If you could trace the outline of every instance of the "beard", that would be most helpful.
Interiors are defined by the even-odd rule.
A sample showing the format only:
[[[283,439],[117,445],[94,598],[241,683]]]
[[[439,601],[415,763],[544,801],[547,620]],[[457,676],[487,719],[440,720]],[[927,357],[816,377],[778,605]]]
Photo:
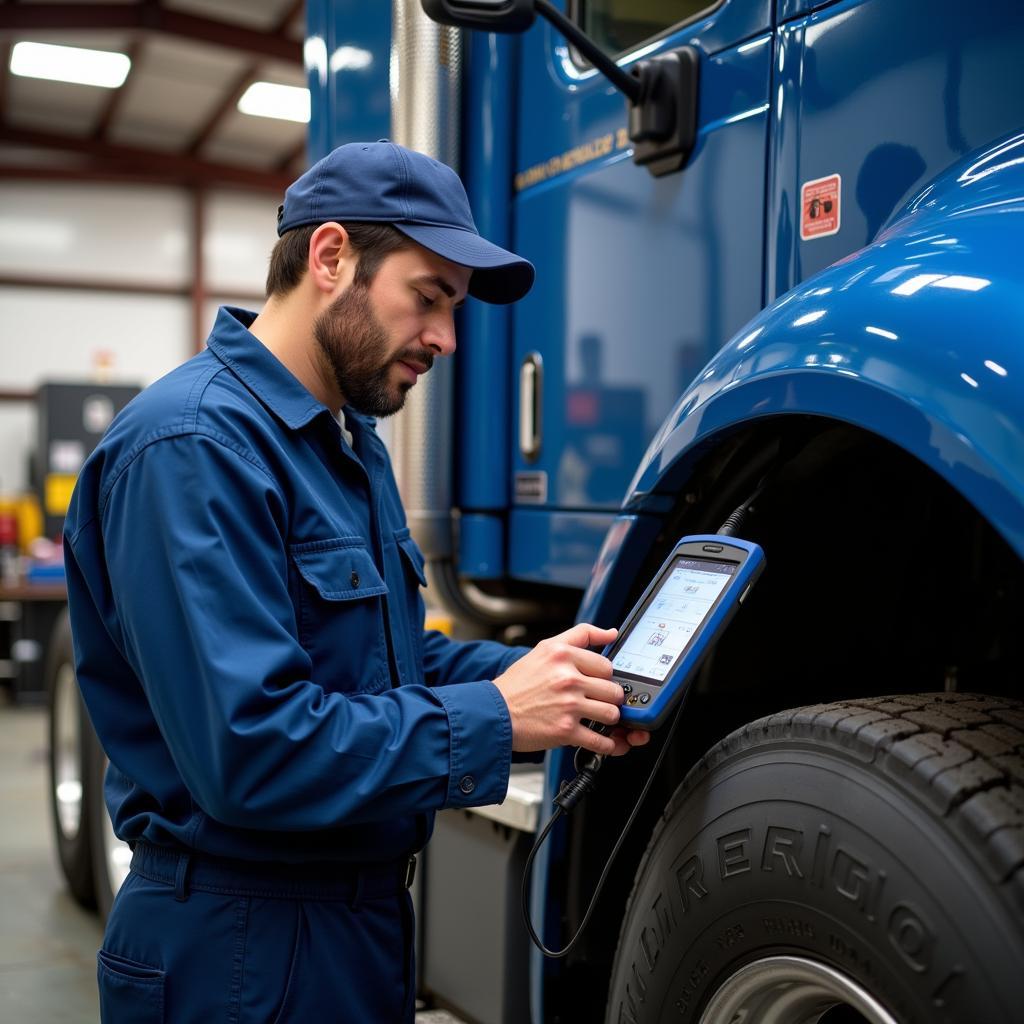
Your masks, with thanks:
[[[429,369],[434,358],[417,345],[415,349],[389,357],[387,332],[374,312],[366,286],[353,284],[313,321],[313,333],[322,363],[332,374],[344,400],[362,413],[378,417],[391,416],[402,408],[412,383],[404,380],[396,386],[390,382],[392,366],[403,359],[418,368]]]

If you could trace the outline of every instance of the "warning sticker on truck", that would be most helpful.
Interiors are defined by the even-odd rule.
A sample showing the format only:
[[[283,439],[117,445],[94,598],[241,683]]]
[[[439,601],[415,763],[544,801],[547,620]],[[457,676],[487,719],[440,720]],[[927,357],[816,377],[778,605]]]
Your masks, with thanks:
[[[801,212],[800,229],[801,239],[805,240],[833,235],[840,230],[840,212],[841,178],[838,173],[827,177],[812,180],[804,183],[801,189]]]

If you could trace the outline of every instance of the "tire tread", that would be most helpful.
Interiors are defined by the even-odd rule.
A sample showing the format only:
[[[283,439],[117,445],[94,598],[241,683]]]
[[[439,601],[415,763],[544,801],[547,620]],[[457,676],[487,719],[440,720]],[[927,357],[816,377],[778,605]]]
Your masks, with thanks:
[[[851,699],[786,710],[746,724],[724,738],[694,765],[667,805],[655,827],[636,874],[642,875],[661,835],[688,794],[710,769],[764,738],[828,739],[859,759],[875,763],[905,788],[912,791],[983,857],[985,867],[994,884],[1006,884],[1020,906],[1024,905],[1024,705],[1017,701],[967,693],[934,693]],[[631,892],[622,924],[628,919],[634,896]]]
[[[641,885],[660,846],[661,839],[685,801],[711,771],[769,740],[807,741],[868,764],[923,805],[960,840],[1001,896],[1024,914],[1024,703],[968,693],[932,693],[851,699],[786,710],[749,723],[729,734],[701,757],[678,786],[654,828],[636,873],[637,882],[628,897],[616,944],[621,951]]]

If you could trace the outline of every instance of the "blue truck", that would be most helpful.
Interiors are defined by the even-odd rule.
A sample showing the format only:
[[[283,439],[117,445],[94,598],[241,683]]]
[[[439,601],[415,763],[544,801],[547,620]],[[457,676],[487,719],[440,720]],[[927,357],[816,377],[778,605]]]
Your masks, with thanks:
[[[535,822],[492,817],[439,819],[420,906],[428,969],[447,935],[458,956],[444,986],[426,969],[423,994],[482,1022],[997,1024],[1021,1019],[1024,936],[1024,144],[1024,5],[1004,0],[488,0],[307,0],[306,61],[312,98],[310,160],[347,141],[389,137],[452,163],[465,181],[481,233],[533,260],[538,278],[530,295],[512,308],[469,303],[460,314],[458,353],[419,384],[389,435],[411,527],[427,559],[428,596],[463,632],[529,643],[579,620],[618,625],[680,536],[710,533],[755,494],[744,536],[764,547],[769,567],[723,639],[703,663],[678,731],[603,767],[597,792],[554,829],[528,880],[533,923],[548,947],[562,947],[579,929],[610,852],[661,754],[665,754],[578,943],[560,960],[531,951],[518,917],[518,889]],[[51,651],[54,803],[59,851],[73,892],[106,908],[124,863],[100,801],[101,751],[79,729],[69,635]],[[545,759],[542,809],[573,771],[571,750]],[[484,1010],[458,987],[465,980],[493,995]]]
[[[495,1016],[534,1021],[1006,1022],[1019,1018],[1024,947],[1024,789],[1021,697],[1024,516],[1024,8],[1019,3],[906,0],[447,0],[397,1],[309,0],[307,58],[313,101],[310,158],[352,139],[390,137],[452,162],[466,182],[481,232],[534,261],[538,282],[514,308],[466,306],[453,367],[395,425],[392,444],[412,527],[428,559],[430,597],[465,627],[530,641],[577,619],[617,625],[680,536],[709,532],[759,490],[746,533],[766,550],[768,571],[702,670],[684,718],[579,943],[560,961],[508,944],[527,1009]],[[605,765],[597,792],[557,829],[533,866],[533,920],[548,946],[561,946],[577,931],[600,872],[665,738],[656,734],[651,749]],[[546,799],[574,772],[571,751],[549,755],[544,767]]]

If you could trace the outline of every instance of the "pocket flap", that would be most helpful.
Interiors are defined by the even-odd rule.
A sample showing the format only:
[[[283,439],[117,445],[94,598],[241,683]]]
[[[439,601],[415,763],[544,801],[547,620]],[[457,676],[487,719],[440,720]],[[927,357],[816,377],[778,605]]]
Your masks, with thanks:
[[[362,538],[338,538],[290,545],[290,552],[300,573],[319,593],[322,598],[335,601],[356,600],[386,594],[388,590]]]
[[[427,581],[425,574],[425,559],[421,550],[412,537],[408,527],[395,531],[394,536],[400,550],[422,586],[427,586]]]

